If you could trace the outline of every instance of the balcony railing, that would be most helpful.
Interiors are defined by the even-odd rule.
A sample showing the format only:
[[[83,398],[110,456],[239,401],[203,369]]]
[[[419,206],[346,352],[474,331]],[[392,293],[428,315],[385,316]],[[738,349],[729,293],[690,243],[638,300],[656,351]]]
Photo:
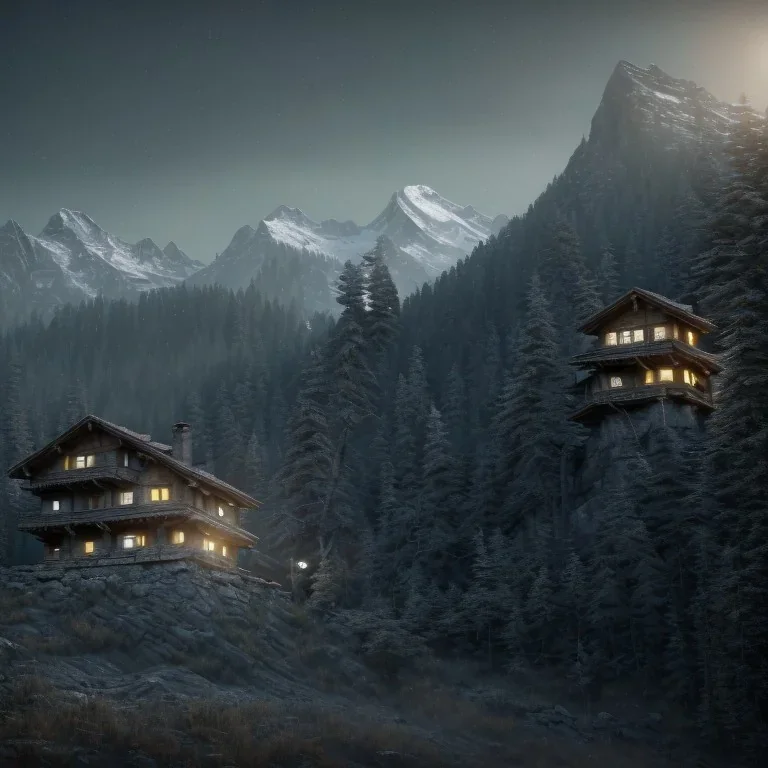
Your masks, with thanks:
[[[672,384],[668,385],[643,385],[635,387],[619,387],[591,392],[585,395],[585,403],[611,403],[639,401],[643,400],[681,397],[694,400],[704,405],[712,407],[712,401],[708,394],[688,385],[681,385]]]
[[[26,481],[24,488],[32,492],[59,487],[73,486],[85,483],[104,483],[120,487],[129,486],[138,482],[139,476],[138,470],[112,465],[104,465],[80,469],[74,469],[52,472]]]

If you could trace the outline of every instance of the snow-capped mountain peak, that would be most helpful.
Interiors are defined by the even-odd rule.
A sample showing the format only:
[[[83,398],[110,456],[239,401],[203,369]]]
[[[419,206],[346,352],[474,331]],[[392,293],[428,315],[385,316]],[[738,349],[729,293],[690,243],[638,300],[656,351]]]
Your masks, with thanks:
[[[658,135],[666,133],[668,146],[702,138],[709,140],[725,136],[746,113],[761,123],[764,118],[747,105],[731,104],[718,100],[704,88],[689,80],[672,77],[654,63],[643,69],[626,61],[619,61],[606,87],[602,101],[593,119],[592,132],[611,142],[626,141],[631,126],[654,129]]]

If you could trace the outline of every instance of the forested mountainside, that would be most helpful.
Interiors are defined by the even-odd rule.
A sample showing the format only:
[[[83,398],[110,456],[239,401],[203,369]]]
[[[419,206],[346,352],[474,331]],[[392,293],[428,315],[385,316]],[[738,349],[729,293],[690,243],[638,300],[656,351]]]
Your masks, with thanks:
[[[90,399],[87,409],[161,439],[175,417],[207,425],[203,450],[217,473],[267,498],[257,525],[263,551],[284,562],[291,556],[309,564],[293,585],[296,597],[360,640],[362,652],[395,671],[432,653],[455,653],[480,659],[499,671],[555,670],[589,707],[599,707],[602,689],[613,684],[665,693],[669,714],[695,720],[706,746],[724,744],[756,756],[768,739],[764,661],[768,647],[766,523],[766,366],[768,350],[767,254],[768,158],[764,120],[745,105],[722,105],[693,84],[621,63],[612,77],[589,134],[565,170],[529,210],[401,308],[380,241],[359,267],[348,261],[339,279],[339,322],[302,319],[259,298],[254,288],[239,294],[178,290],[148,295],[137,305],[93,303],[82,310],[68,310],[48,329],[30,325],[4,337],[3,444],[18,453],[82,411],[82,392]],[[630,427],[616,435],[637,458],[631,470],[606,485],[597,535],[586,540],[553,523],[565,505],[563,459],[583,445],[584,432],[569,423],[567,356],[580,348],[575,328],[584,316],[632,284],[691,301],[719,325],[717,347],[726,362],[714,415],[698,440],[682,442],[675,430],[659,426],[652,454],[636,444]],[[250,451],[255,435],[263,451],[262,480]],[[15,512],[21,502],[9,488],[7,507]],[[67,373],[57,380],[49,369],[55,360]]]
[[[310,605],[332,608],[372,655],[386,653],[403,663],[428,649],[483,655],[501,669],[556,668],[588,701],[599,702],[602,688],[618,682],[665,693],[668,704],[696,722],[706,744],[733,744],[750,759],[758,759],[768,738],[765,663],[768,646],[766,516],[768,403],[763,385],[768,369],[768,218],[768,139],[765,120],[745,104],[724,106],[693,84],[620,63],[609,84],[588,140],[581,144],[565,171],[529,210],[438,281],[405,301],[399,318],[386,281],[365,284],[349,264],[340,284],[341,318],[306,376],[290,421],[285,457],[267,511],[265,544],[309,563],[296,588],[311,586]],[[635,284],[692,302],[719,325],[716,346],[726,364],[708,431],[683,435],[663,420],[641,444],[628,418],[614,422],[615,454],[631,457],[618,474],[606,465],[596,534],[585,539],[569,519],[567,459],[584,444],[585,433],[569,421],[567,357],[581,349],[577,323],[623,290]]]
[[[287,411],[294,396],[303,359],[315,340],[326,336],[329,322],[323,315],[309,320],[293,311],[264,300],[254,287],[235,293],[219,288],[179,288],[143,294],[137,302],[92,300],[79,307],[61,307],[47,327],[40,322],[22,325],[6,333],[0,341],[0,405],[4,417],[0,456],[5,468],[32,447],[39,447],[87,413],[93,413],[167,443],[174,420],[185,419],[194,425],[194,461],[231,480],[260,498],[265,492],[264,479],[276,472]],[[0,481],[1,506],[16,514],[28,500],[13,491],[4,473]],[[3,514],[3,559],[13,558],[13,514]],[[28,557],[17,550],[16,559]]]

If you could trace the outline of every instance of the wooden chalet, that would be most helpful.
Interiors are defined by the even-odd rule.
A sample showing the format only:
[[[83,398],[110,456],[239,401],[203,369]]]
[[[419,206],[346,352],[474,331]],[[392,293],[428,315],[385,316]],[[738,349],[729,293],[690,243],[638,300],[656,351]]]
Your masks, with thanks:
[[[598,338],[597,344],[590,350],[572,358],[570,363],[579,369],[575,389],[581,406],[570,418],[585,423],[596,421],[611,411],[640,407],[652,402],[667,399],[690,405],[704,412],[713,410],[711,375],[721,371],[715,356],[698,348],[701,336],[714,330],[713,323],[693,313],[693,308],[646,290],[633,288],[582,324],[579,331]]]
[[[195,558],[226,567],[236,565],[239,550],[252,547],[257,538],[240,526],[241,511],[258,506],[259,501],[192,464],[191,428],[183,421],[172,426],[173,446],[152,441],[150,435],[137,433],[89,414],[40,450],[23,459],[8,471],[8,477],[24,481],[23,489],[39,497],[39,510],[20,519],[18,528],[37,537],[45,546],[45,561],[71,561],[84,565]]]

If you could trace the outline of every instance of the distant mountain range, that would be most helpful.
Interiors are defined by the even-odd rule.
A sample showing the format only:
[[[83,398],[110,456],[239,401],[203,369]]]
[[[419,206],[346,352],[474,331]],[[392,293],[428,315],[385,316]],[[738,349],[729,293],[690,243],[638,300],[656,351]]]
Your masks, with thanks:
[[[254,228],[247,225],[237,231],[229,245],[215,261],[191,277],[187,283],[195,285],[218,284],[235,289],[245,287],[253,279],[266,295],[297,302],[310,311],[334,309],[333,287],[344,262],[349,259],[358,263],[362,255],[372,249],[378,237],[385,236],[388,265],[401,296],[409,294],[426,282],[431,281],[471,252],[476,245],[501,229],[509,220],[503,215],[493,219],[468,206],[460,206],[444,198],[426,185],[405,186],[394,194],[383,211],[368,225],[360,226],[351,221],[326,220],[318,223],[309,218],[300,209],[280,206]]]
[[[132,245],[102,230],[85,214],[63,209],[53,216],[38,237],[28,235],[12,220],[0,228],[0,325],[36,311],[46,315],[56,306],[94,296],[133,298],[149,288],[172,286],[184,281],[191,285],[217,284],[234,289],[244,288],[253,280],[264,295],[284,303],[294,302],[308,311],[338,310],[334,300],[334,284],[345,260],[357,261],[384,235],[388,264],[401,295],[406,295],[453,266],[478,244],[508,226],[507,216],[491,217],[447,200],[429,187],[414,184],[394,193],[380,215],[364,227],[350,221],[313,221],[298,209],[281,206],[254,227],[246,224],[236,232],[226,249],[208,266],[190,259],[171,242],[162,250],[149,238]],[[618,194],[630,193],[621,180],[637,174],[646,177],[642,193],[633,190],[635,210],[644,210],[651,185],[678,185],[683,165],[710,166],[715,179],[722,165],[724,138],[746,110],[762,121],[762,117],[747,105],[723,103],[691,81],[673,78],[653,64],[644,69],[623,61],[614,70],[592,122],[590,140],[582,143],[557,181],[557,194],[573,211],[588,211],[614,187]],[[650,223],[632,219],[623,222],[611,240],[627,251],[652,251]],[[667,168],[649,173],[643,154],[660,150],[668,154]],[[614,222],[606,218],[600,229],[614,229]],[[592,247],[590,233],[585,233],[585,247]],[[604,239],[606,231],[594,233],[594,239]]]
[[[52,217],[38,236],[27,235],[13,219],[0,228],[0,322],[27,316],[34,310],[46,318],[55,306],[102,295],[106,298],[134,298],[147,289],[173,286],[182,282],[201,268],[203,264],[190,258],[171,241],[162,251],[149,237],[131,245],[103,230],[84,213],[62,209]]]
[[[106,298],[136,298],[142,291],[176,285],[186,280],[191,285],[217,284],[234,289],[245,288],[253,279],[265,296],[286,303],[293,301],[308,311],[335,311],[334,284],[346,259],[358,262],[383,234],[387,239],[387,260],[400,293],[405,295],[450,267],[507,222],[505,215],[491,219],[469,206],[463,207],[449,201],[427,186],[408,186],[393,195],[383,212],[366,227],[330,219],[317,224],[295,208],[280,206],[254,228],[247,225],[237,231],[226,250],[208,266],[190,258],[172,242],[161,250],[149,237],[131,245],[102,229],[84,213],[61,208],[38,236],[29,235],[12,219],[0,228],[0,323],[26,317],[34,310],[46,318],[56,306],[102,295]]]

